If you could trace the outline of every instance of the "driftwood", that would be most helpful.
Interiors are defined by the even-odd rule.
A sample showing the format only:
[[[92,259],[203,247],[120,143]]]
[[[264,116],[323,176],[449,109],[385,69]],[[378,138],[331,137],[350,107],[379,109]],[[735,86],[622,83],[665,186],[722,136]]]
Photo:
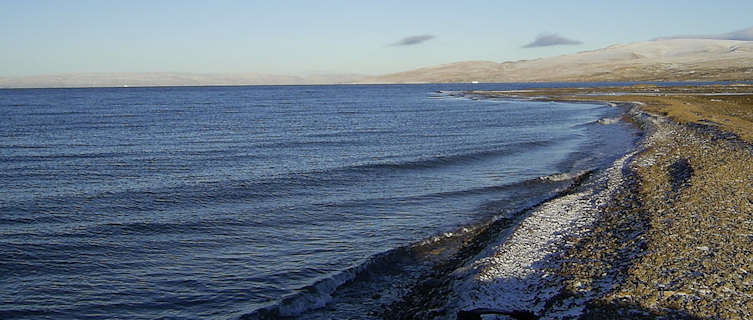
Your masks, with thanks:
[[[464,311],[459,311],[457,314],[457,320],[482,320],[482,315],[492,314],[499,315],[505,315],[517,320],[535,320],[539,318],[532,312],[516,310],[510,311],[491,309],[480,308],[476,309]]]

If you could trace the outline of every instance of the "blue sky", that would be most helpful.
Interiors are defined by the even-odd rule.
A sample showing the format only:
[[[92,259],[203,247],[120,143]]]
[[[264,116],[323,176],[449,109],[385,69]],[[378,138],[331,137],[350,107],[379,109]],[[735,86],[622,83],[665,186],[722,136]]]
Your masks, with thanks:
[[[32,1],[0,0],[0,77],[75,72],[254,72],[284,74],[338,73],[380,74],[457,61],[472,60],[508,61],[563,54],[598,48],[613,44],[649,40],[657,37],[681,34],[714,34],[734,31],[753,26],[753,1],[530,1],[326,1],[74,1]],[[543,33],[553,33],[582,44],[522,48]],[[407,37],[427,34],[434,37],[416,45],[401,46],[392,45]]]

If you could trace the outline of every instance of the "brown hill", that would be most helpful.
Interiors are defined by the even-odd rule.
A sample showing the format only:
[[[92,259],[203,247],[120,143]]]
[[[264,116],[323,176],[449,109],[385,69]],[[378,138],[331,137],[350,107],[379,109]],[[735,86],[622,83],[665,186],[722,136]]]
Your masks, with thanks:
[[[534,82],[557,81],[689,81],[738,80],[753,80],[753,41],[716,40],[708,39],[669,39],[610,46],[606,48],[567,55],[540,59],[498,63],[487,61],[460,62],[367,78],[359,83],[409,83],[448,82]]]

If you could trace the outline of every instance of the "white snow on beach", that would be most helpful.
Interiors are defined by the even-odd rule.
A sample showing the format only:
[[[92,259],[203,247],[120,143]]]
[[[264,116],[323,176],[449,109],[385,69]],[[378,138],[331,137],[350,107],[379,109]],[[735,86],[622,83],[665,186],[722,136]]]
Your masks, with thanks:
[[[536,208],[511,232],[500,234],[493,244],[465,266],[453,273],[453,291],[448,308],[455,310],[468,310],[478,308],[488,308],[504,310],[529,310],[546,319],[568,318],[579,315],[582,306],[580,302],[571,303],[569,307],[542,315],[543,308],[547,300],[558,294],[563,285],[560,277],[548,270],[557,270],[561,262],[560,255],[568,236],[576,236],[585,232],[594,221],[600,209],[605,206],[623,181],[622,169],[637,150],[615,161],[612,166],[603,172],[577,192],[554,199]]]

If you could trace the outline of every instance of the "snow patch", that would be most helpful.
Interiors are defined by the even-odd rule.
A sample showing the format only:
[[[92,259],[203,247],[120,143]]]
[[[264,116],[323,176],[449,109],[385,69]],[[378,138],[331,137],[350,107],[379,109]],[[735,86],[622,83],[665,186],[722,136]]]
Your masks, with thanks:
[[[466,310],[480,308],[487,308],[507,310],[530,310],[545,319],[573,318],[581,314],[585,301],[573,301],[556,310],[547,310],[548,314],[542,314],[547,301],[559,293],[562,288],[562,277],[549,271],[558,269],[561,263],[560,255],[567,238],[584,233],[595,220],[601,208],[607,205],[609,200],[624,181],[622,170],[628,163],[629,159],[638,152],[634,151],[615,161],[612,166],[586,185],[582,191],[551,200],[534,209],[526,219],[513,231],[499,235],[487,250],[453,273],[453,282],[449,308],[455,310]]]

